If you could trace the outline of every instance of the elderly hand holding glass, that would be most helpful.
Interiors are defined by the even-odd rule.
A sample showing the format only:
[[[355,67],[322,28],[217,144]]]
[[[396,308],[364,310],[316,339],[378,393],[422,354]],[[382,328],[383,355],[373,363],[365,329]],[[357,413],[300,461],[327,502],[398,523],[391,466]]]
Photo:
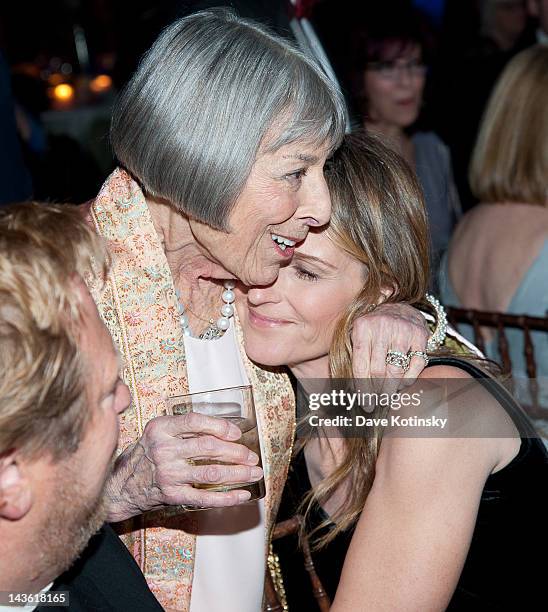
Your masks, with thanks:
[[[186,415],[192,413],[212,417],[220,421],[236,426],[241,433],[240,443],[248,449],[248,460],[258,457],[259,467],[252,468],[251,473],[252,478],[241,477],[235,482],[218,482],[217,467],[212,468],[214,481],[206,484],[202,482],[194,484],[195,488],[211,491],[228,491],[236,489],[250,493],[249,500],[261,499],[265,494],[265,488],[264,477],[257,480],[255,476],[262,476],[262,467],[260,444],[252,387],[248,385],[201,392],[170,398],[167,403],[169,413],[173,415]],[[194,465],[211,466],[216,463],[216,459],[208,457],[195,457],[191,460]]]
[[[238,426],[225,419],[220,419],[193,412],[185,414],[158,417],[148,422],[142,437],[122,453],[116,464],[116,469],[121,479],[111,479],[107,493],[110,509],[109,521],[114,522],[167,505],[198,507],[221,507],[234,505],[249,501],[251,494],[241,489],[223,492],[196,487],[212,486],[221,483],[225,485],[260,480],[264,474],[258,465],[260,456],[239,442],[242,434]],[[197,461],[205,462],[198,466]]]

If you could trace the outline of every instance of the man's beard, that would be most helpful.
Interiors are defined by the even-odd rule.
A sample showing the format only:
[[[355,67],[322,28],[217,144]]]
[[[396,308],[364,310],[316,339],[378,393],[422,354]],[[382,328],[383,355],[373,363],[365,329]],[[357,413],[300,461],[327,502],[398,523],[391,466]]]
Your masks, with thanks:
[[[52,495],[53,505],[49,510],[38,535],[39,549],[39,557],[35,571],[35,576],[49,575],[54,579],[68,569],[84,549],[92,536],[97,532],[104,523],[107,513],[106,502],[104,493],[106,482],[97,498],[89,499],[89,495],[82,483],[82,470],[78,471],[69,465],[61,469],[55,490]]]

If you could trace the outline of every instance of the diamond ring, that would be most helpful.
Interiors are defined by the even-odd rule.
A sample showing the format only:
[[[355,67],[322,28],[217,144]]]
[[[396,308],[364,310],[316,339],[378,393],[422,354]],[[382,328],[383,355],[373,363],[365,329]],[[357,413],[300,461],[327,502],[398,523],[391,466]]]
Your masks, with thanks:
[[[414,356],[421,357],[425,362],[425,367],[429,362],[429,358],[426,352],[422,351],[414,351],[410,350],[407,354],[408,355],[410,359]]]
[[[406,372],[409,370],[411,358],[410,358],[409,354],[406,354],[400,351],[393,350],[389,350],[387,353],[385,362],[386,364],[401,368]]]

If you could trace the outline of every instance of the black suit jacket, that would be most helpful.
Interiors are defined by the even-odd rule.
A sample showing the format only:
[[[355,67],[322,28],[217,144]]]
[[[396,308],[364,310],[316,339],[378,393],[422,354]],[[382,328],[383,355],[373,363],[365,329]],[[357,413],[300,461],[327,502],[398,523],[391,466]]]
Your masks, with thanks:
[[[149,612],[156,612],[164,610],[149,589],[141,570],[127,549],[109,525],[105,525],[90,541],[88,545],[74,565],[54,582],[51,592],[68,591],[70,596],[70,607],[38,607],[39,612],[67,612],[67,610],[76,612],[99,611],[112,612],[116,611]]]

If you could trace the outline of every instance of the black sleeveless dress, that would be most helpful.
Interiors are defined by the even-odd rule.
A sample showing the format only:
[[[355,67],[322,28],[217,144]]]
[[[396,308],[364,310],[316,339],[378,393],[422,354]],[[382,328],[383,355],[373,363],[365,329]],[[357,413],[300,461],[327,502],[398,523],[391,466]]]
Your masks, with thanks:
[[[548,453],[541,439],[529,435],[521,438],[521,447],[515,458],[505,467],[487,478],[481,497],[474,533],[462,573],[447,610],[452,611],[480,611],[510,610],[522,612],[548,610],[548,566],[545,555],[548,555]],[[279,557],[290,612],[318,611],[295,536],[289,536],[274,542],[274,549]],[[499,402],[511,417],[520,432],[533,430],[522,410],[508,392],[498,383],[474,365],[456,358],[434,358],[429,365],[448,365],[461,368],[478,380]],[[326,547],[313,555],[316,570],[328,594],[333,601],[353,529],[341,533]],[[301,451],[292,461],[277,520],[283,520],[292,516],[310,485],[304,455]],[[318,507],[310,518],[311,527],[317,525],[328,516]]]

